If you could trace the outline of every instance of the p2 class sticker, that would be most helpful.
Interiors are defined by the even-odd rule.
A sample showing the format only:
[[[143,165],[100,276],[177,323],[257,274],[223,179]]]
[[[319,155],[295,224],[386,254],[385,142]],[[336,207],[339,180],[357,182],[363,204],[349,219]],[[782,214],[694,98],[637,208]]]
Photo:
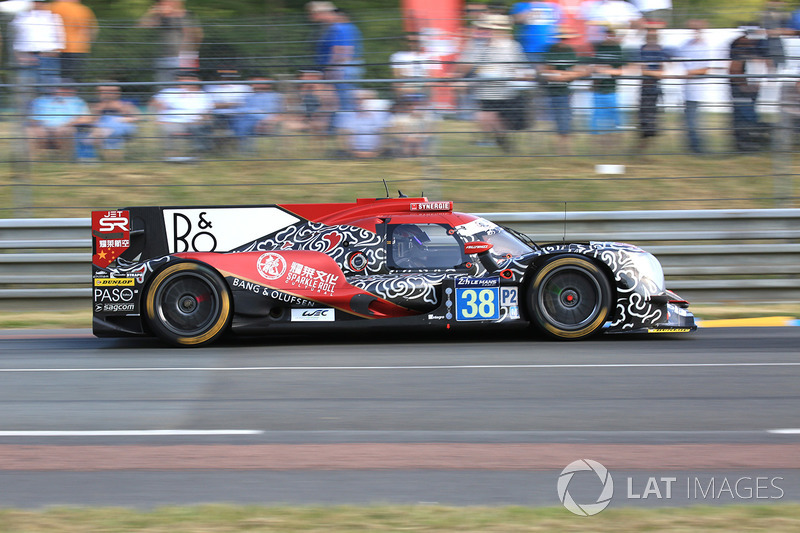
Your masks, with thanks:
[[[518,298],[518,287],[510,287],[504,286],[500,288],[500,303],[501,307],[510,307],[519,305]]]
[[[368,260],[366,256],[363,252],[358,251],[350,254],[349,255],[347,260],[349,268],[355,272],[360,272],[364,270],[368,264]]]
[[[456,293],[456,321],[495,320],[499,320],[500,316],[500,289],[498,286],[490,287],[483,287],[478,286],[466,288],[456,288],[455,295]]]
[[[291,322],[335,322],[335,309],[331,308],[311,308],[299,309],[293,308],[291,311]]]

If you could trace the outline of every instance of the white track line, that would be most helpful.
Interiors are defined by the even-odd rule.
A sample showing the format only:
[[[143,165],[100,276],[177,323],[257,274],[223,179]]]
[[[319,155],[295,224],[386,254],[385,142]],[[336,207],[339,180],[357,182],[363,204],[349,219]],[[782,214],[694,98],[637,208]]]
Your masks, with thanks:
[[[775,429],[767,430],[767,432],[772,434],[789,435],[800,435],[800,428],[783,428],[779,429]]]
[[[221,436],[260,435],[265,432],[261,430],[239,430],[234,429],[230,430],[102,430],[94,431],[90,430],[84,431],[0,431],[0,437],[84,437],[89,436],[93,437],[144,436]]]
[[[240,367],[112,367],[90,368],[0,368],[0,373],[97,372],[178,372],[182,371],[219,372],[262,371],[267,372],[294,371],[367,371],[400,370],[455,370],[466,369],[470,370],[513,369],[587,369],[610,368],[684,368],[753,367],[800,367],[800,362],[741,362],[737,363],[624,363],[550,364],[439,365],[357,366],[262,366]]]

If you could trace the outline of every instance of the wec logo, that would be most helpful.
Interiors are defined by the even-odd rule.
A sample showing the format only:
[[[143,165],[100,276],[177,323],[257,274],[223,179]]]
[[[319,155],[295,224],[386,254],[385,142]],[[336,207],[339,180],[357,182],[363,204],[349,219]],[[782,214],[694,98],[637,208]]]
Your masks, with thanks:
[[[300,309],[293,308],[291,311],[291,322],[335,322],[335,309],[329,308],[322,308]]]
[[[613,480],[609,472],[601,463],[588,459],[579,459],[566,466],[559,476],[557,487],[559,499],[566,509],[579,516],[592,516],[601,512],[610,504],[614,489]],[[574,475],[578,472],[584,471],[596,474],[602,484],[602,490],[595,503],[579,504],[572,497],[568,489]]]

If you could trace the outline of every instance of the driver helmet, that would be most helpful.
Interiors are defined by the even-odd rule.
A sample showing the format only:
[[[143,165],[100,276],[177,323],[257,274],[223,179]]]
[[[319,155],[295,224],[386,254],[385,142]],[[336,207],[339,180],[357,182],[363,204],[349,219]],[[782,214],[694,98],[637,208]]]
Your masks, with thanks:
[[[416,226],[407,223],[396,228],[393,234],[394,257],[397,259],[405,258],[410,259],[420,259],[425,257],[426,253],[426,247],[425,243],[430,240],[426,233]]]

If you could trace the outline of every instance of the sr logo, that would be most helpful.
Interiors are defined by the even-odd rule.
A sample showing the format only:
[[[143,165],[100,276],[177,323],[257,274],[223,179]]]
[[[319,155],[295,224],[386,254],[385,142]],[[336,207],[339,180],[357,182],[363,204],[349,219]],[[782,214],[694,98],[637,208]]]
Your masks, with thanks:
[[[125,232],[129,231],[128,222],[129,224],[129,219],[123,216],[119,216],[117,212],[109,212],[108,215],[99,219],[99,225],[98,230],[103,233],[111,233],[118,229],[118,231]]]

